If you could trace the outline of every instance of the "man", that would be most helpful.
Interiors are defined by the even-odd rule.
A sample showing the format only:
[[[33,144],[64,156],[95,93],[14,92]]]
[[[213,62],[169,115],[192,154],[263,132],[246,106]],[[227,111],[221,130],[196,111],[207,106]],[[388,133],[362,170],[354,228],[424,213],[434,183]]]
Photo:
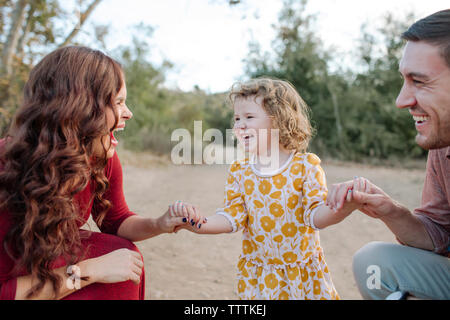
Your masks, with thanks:
[[[437,12],[413,24],[402,36],[407,41],[399,67],[404,83],[396,102],[398,108],[408,108],[415,122],[417,132],[416,141],[418,145],[429,151],[421,207],[412,212],[391,198],[379,188],[364,178],[356,178],[352,181],[334,185],[330,189],[327,202],[331,207],[339,208],[346,199],[358,202],[361,206],[359,210],[384,222],[402,245],[378,242],[370,243],[359,250],[354,256],[353,269],[358,287],[364,299],[384,299],[395,292],[400,292],[403,297],[407,294],[423,299],[450,299],[450,261],[449,257],[450,229],[450,9]],[[378,276],[380,281],[373,281]]]

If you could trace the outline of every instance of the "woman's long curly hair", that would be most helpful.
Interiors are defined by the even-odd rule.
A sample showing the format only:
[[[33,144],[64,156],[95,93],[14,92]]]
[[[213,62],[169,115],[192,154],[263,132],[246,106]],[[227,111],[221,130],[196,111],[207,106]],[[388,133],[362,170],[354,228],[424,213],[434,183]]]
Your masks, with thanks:
[[[80,209],[73,197],[85,188],[91,180],[95,187],[91,201],[95,200],[98,209],[96,222],[100,224],[111,203],[102,197],[109,185],[104,172],[107,161],[107,151],[104,146],[104,157],[94,155],[94,142],[107,136],[113,128],[107,128],[106,109],[110,107],[113,111],[114,99],[124,83],[123,71],[119,63],[99,51],[84,47],[72,46],[59,49],[47,55],[32,70],[25,86],[23,103],[17,112],[6,137],[6,142],[0,154],[0,165],[4,168],[0,172],[0,210],[7,210],[11,215],[13,224],[2,245],[15,262],[14,275],[25,270],[40,280],[28,291],[28,297],[32,297],[42,289],[46,281],[50,280],[56,295],[61,287],[61,278],[51,270],[52,262],[61,256],[69,265],[81,261],[83,253],[79,231],[81,222]],[[118,117],[114,112],[117,126]]]

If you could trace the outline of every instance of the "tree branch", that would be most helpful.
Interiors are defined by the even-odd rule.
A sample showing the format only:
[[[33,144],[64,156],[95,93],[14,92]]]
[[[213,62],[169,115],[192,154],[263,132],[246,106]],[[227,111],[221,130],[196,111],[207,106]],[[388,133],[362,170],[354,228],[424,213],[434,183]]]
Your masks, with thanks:
[[[63,47],[69,44],[78,33],[82,26],[98,4],[102,1],[100,0],[94,0],[89,6],[86,10],[86,11],[80,14],[80,19],[79,23],[66,38],[59,46],[59,47]]]
[[[2,58],[2,73],[6,72],[7,75],[10,75],[12,71],[12,65],[13,57],[16,51],[19,39],[21,29],[25,16],[26,8],[28,4],[28,0],[18,0],[16,7],[13,12],[11,25],[7,39],[4,48]]]

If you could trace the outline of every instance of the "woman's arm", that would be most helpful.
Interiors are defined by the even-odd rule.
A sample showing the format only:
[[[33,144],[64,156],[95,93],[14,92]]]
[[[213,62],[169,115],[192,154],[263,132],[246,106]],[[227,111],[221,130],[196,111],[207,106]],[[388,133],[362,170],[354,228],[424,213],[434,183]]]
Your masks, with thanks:
[[[80,262],[72,269],[79,278],[67,274],[67,266],[54,269],[54,272],[61,277],[61,286],[59,291],[55,297],[52,283],[47,279],[42,290],[31,298],[27,297],[28,293],[32,286],[38,282],[36,277],[32,275],[17,277],[17,284],[15,298],[16,300],[31,299],[41,300],[50,299],[61,299],[70,294],[88,285],[96,282],[103,283],[115,283],[130,280],[139,285],[142,273],[142,269],[144,265],[141,257],[139,253],[128,249],[122,248],[98,257],[84,260]],[[88,278],[84,281],[80,278]]]
[[[175,227],[181,224],[184,224],[183,217],[179,217],[171,216],[171,215],[168,209],[163,215],[158,218],[146,218],[135,215],[131,216],[124,220],[118,229],[117,234],[119,236],[127,239],[131,241],[141,241],[150,238],[154,237],[163,233],[170,233],[174,232]]]
[[[94,282],[93,281],[91,276],[88,280],[72,280],[76,278],[70,278],[67,272],[67,265],[53,270],[62,280],[61,286],[59,292],[55,298],[55,294],[52,283],[48,280],[45,283],[41,291],[37,294],[29,298],[27,296],[29,291],[38,281],[35,276],[29,275],[17,277],[17,285],[16,289],[15,300],[47,300],[54,299],[58,300]],[[86,275],[86,267],[87,261],[82,261],[76,265],[79,268],[81,275]],[[68,280],[73,285],[71,286],[66,285]]]

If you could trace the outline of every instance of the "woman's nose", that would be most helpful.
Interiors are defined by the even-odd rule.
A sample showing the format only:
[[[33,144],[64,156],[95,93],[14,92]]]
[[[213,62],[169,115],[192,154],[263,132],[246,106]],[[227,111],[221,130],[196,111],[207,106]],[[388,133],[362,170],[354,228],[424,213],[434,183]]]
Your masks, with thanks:
[[[127,120],[131,119],[133,117],[133,113],[131,111],[126,104],[125,106],[122,113],[122,117],[126,119]]]

